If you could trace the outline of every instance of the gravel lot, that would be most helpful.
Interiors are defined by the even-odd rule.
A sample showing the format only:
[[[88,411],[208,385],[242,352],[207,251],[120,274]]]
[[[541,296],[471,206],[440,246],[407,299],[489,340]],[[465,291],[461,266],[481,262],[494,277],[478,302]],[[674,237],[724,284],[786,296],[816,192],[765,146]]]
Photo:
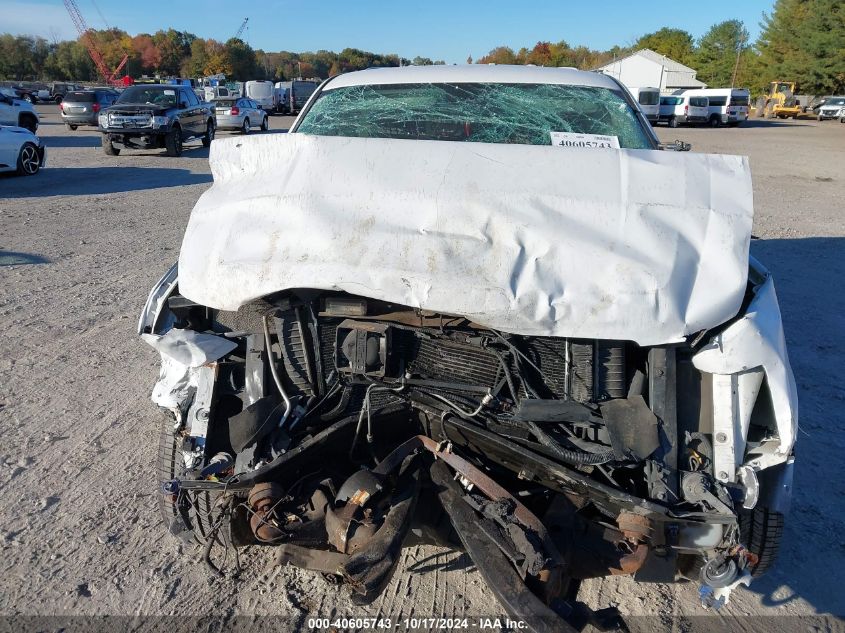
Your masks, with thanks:
[[[34,178],[0,177],[0,519],[0,614],[242,615],[288,615],[291,629],[305,628],[307,616],[391,615],[488,615],[502,612],[466,557],[431,548],[406,548],[399,570],[381,599],[365,610],[352,606],[343,594],[317,577],[288,568],[266,570],[271,552],[254,548],[241,558],[247,570],[239,579],[210,577],[193,549],[164,534],[155,505],[154,465],[159,415],[148,396],[157,373],[157,355],[134,335],[137,317],[150,287],[176,258],[190,209],[211,181],[206,151],[196,142],[177,160],[157,151],[125,151],[118,157],[104,156],[96,130],[66,131],[53,107],[39,107],[50,167]],[[845,599],[837,582],[845,565],[845,477],[843,471],[845,391],[838,377],[845,354],[845,169],[845,125],[834,123],[753,121],[738,129],[658,129],[663,140],[686,139],[699,151],[750,155],[756,201],[754,254],[774,272],[801,399],[801,420],[793,507],[779,564],[769,575],[738,593],[718,617],[699,608],[694,585],[638,585],[626,578],[585,583],[581,597],[593,607],[617,605],[624,614],[660,616],[639,621],[647,628],[662,628],[672,620],[681,630],[724,623],[723,616],[845,614]],[[792,630],[799,622],[792,617],[741,620],[746,630]],[[289,126],[292,118],[273,117],[271,134]]]

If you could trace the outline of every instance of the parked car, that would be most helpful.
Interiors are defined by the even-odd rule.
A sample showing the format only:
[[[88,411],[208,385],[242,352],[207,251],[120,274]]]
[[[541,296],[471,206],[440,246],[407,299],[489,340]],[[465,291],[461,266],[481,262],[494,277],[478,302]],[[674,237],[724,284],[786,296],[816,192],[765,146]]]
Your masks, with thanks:
[[[120,94],[116,90],[106,88],[89,90],[68,92],[59,106],[62,120],[69,130],[76,130],[80,125],[89,126],[97,126],[100,111],[114,104]]]
[[[0,125],[21,127],[35,133],[39,125],[40,119],[32,104],[19,98],[14,90],[9,88],[0,88]]]
[[[277,112],[284,114],[298,114],[305,106],[308,100],[318,87],[320,82],[305,80],[293,80],[284,82],[277,82],[274,87]]]
[[[72,91],[85,90],[84,86],[78,84],[72,83],[57,82],[52,84],[50,88],[50,98],[57,104],[61,103],[67,93]]]
[[[692,96],[702,96],[708,98],[710,115],[708,121],[713,128],[722,125],[737,126],[746,121],[749,115],[750,99],[750,94],[748,90],[735,88],[723,88],[711,89],[696,89],[683,91],[681,95]]]
[[[838,119],[845,116],[845,96],[831,96],[826,99],[824,104],[819,108],[817,116],[817,121],[822,121],[828,119]]]
[[[217,130],[241,130],[243,134],[248,134],[252,127],[258,127],[263,131],[269,130],[269,115],[253,99],[232,97],[233,98],[220,98],[214,101],[214,109]]]
[[[166,412],[159,449],[160,505],[170,533],[206,542],[206,560],[223,560],[216,538],[234,547],[273,545],[279,562],[329,574],[360,602],[371,602],[385,588],[407,539],[461,544],[510,616],[547,630],[571,630],[555,619],[573,613],[590,622],[589,608],[573,604],[580,580],[617,573],[653,582],[695,581],[715,606],[772,564],[779,545],[789,495],[797,421],[796,394],[771,275],[748,254],[754,208],[747,158],[664,151],[636,101],[614,77],[564,68],[472,65],[381,68],[339,75],[323,83],[287,134],[218,139],[211,159],[214,182],[191,213],[178,261],[152,290],[139,320],[139,333],[163,358],[153,400]]]
[[[120,151],[115,144],[138,149],[165,148],[168,156],[181,156],[184,141],[199,139],[205,147],[209,147],[215,135],[215,124],[211,104],[199,101],[196,95],[189,87],[148,84],[130,86],[120,96],[114,105],[101,111],[98,118],[98,125],[102,135],[102,144],[105,154],[113,156],[118,155]]]
[[[652,87],[634,87],[630,90],[649,122],[653,124],[657,123],[659,119],[659,111],[660,89]]]
[[[276,101],[273,82],[268,80],[244,81],[244,89],[243,96],[250,99],[267,112],[273,112],[276,108]]]
[[[20,127],[0,125],[0,172],[15,172],[19,175],[26,176],[37,174],[46,162],[46,151],[44,145],[34,133],[27,129]]]
[[[701,96],[675,95],[673,96],[664,96],[660,98],[660,105],[659,120],[666,123],[670,127],[674,128],[681,124],[705,123],[710,119],[709,98]]]

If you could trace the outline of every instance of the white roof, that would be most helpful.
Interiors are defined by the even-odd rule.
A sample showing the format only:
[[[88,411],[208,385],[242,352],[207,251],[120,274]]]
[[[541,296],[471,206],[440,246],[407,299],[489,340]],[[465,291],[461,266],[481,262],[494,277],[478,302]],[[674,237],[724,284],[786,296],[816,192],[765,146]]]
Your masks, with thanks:
[[[333,79],[325,86],[324,90],[360,85],[421,83],[465,83],[560,84],[618,89],[618,84],[606,75],[589,71],[581,71],[573,68],[514,65],[493,65],[473,64],[471,65],[439,65],[372,68],[340,75]]]
[[[667,72],[667,78],[665,84],[667,88],[671,87],[680,86],[686,87],[693,86],[705,87],[705,83],[693,78],[697,71],[670,58],[660,54],[650,49],[645,48],[637,51],[626,56],[615,60],[598,68],[599,71],[605,71],[610,69],[616,64],[633,57],[640,57],[664,67]],[[672,73],[691,76],[683,78],[673,78]]]

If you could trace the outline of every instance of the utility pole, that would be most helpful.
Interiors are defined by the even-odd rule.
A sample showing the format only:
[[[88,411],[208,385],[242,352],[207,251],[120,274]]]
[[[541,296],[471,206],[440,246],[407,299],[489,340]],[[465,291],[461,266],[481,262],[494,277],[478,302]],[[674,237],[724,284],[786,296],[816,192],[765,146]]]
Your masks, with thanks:
[[[736,58],[734,69],[732,75],[731,84],[731,88],[735,87],[736,80],[738,72],[740,61],[741,53],[743,49],[745,42],[744,36],[741,32],[738,36]]]

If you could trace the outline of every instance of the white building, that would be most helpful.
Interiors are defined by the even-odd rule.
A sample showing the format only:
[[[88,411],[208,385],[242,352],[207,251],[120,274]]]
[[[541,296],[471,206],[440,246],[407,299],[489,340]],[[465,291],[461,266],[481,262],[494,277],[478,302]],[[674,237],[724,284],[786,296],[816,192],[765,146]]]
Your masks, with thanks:
[[[706,84],[696,79],[696,71],[682,64],[648,49],[641,50],[619,59],[597,69],[598,71],[616,78],[628,88],[639,87],[658,87],[662,93],[672,93],[678,90],[706,88]]]

